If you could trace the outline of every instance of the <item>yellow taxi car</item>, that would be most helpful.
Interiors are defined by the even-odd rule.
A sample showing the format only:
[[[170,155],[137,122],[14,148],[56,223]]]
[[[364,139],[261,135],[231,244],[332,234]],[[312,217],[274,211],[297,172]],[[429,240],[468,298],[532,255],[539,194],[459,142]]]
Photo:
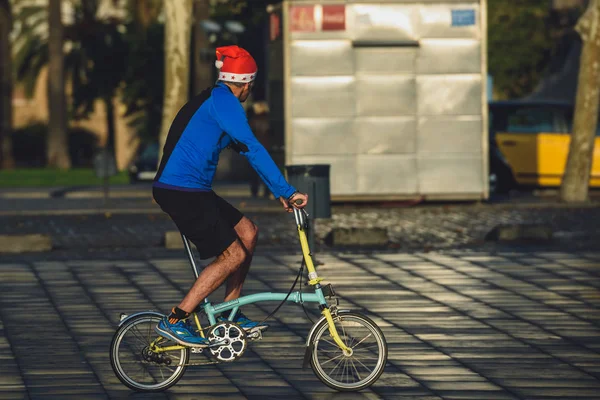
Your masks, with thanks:
[[[573,117],[573,105],[561,102],[497,101],[489,103],[490,133],[490,182],[502,191],[514,184],[528,186],[551,187],[560,186],[564,172],[569,150]],[[600,123],[596,135],[590,183],[590,187],[600,187]]]

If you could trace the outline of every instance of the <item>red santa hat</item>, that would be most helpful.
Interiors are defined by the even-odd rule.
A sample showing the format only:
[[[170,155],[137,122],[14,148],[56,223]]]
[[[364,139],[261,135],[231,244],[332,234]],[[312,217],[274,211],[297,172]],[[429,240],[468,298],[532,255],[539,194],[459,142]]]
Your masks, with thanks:
[[[240,82],[244,83],[253,81],[255,79],[257,71],[257,66],[255,61],[251,55],[245,50],[235,45],[216,48],[216,54],[217,60],[214,65],[219,69],[219,80],[231,82]]]

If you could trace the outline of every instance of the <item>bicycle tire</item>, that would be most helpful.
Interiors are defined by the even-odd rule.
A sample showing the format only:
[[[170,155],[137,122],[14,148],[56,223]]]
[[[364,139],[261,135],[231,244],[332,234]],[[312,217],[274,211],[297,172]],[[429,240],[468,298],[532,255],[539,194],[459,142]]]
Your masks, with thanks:
[[[360,313],[354,312],[339,312],[333,319],[341,339],[348,347],[352,347],[354,352],[351,356],[345,356],[342,351],[333,341],[329,335],[328,324],[326,320],[319,320],[308,343],[312,343],[311,358],[311,366],[316,376],[326,385],[339,391],[358,391],[368,387],[377,381],[383,372],[387,362],[388,350],[386,339],[381,330],[371,319]],[[331,373],[344,361],[348,367],[352,363],[353,372],[349,367],[345,374],[349,379],[351,374],[357,374],[359,379],[355,382],[342,382],[336,379],[326,372],[324,368],[325,364],[339,358],[340,360],[330,373]],[[365,349],[369,352],[376,354],[376,361],[375,365],[365,378],[362,378],[356,365],[367,370],[369,369],[362,361],[358,360],[358,354],[364,354]],[[357,324],[368,332],[367,336],[361,339],[354,338],[348,332],[350,327],[349,323]],[[340,355],[326,361],[319,355],[327,352],[324,347],[331,348],[330,352],[340,353]],[[368,339],[372,335],[375,340],[376,346],[364,346],[360,348],[361,353],[357,353],[357,347]],[[322,335],[326,335],[327,339]]]
[[[141,353],[143,349],[142,345],[147,346],[159,336],[154,332],[154,326],[160,322],[161,318],[152,313],[145,313],[139,315],[124,323],[115,333],[111,342],[110,351],[110,358],[111,366],[116,376],[123,384],[132,389],[139,392],[160,392],[166,390],[176,384],[184,374],[188,364],[190,355],[190,349],[186,348],[174,351],[179,356],[171,356],[176,363],[173,372],[169,374],[166,378],[162,372],[167,366],[163,368],[160,364],[144,361]],[[141,382],[126,372],[124,366],[124,361],[119,351],[124,343],[123,340],[126,334],[133,331],[135,327],[139,333],[136,335],[137,347],[131,352],[138,360],[137,366],[146,364],[150,367],[144,368],[157,382],[153,384]],[[151,366],[158,367],[163,379],[159,381],[159,379],[149,371]],[[139,328],[143,323],[149,326],[142,331],[147,333],[147,335],[141,335]]]

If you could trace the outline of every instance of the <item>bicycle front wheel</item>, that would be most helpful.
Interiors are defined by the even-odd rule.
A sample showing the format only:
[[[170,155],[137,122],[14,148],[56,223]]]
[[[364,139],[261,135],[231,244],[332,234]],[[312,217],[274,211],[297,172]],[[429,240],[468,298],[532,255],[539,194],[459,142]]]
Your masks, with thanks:
[[[150,350],[150,344],[160,336],[154,332],[154,328],[162,319],[153,313],[143,313],[126,322],[116,331],[111,344],[110,357],[111,365],[115,374],[123,384],[134,390],[142,392],[158,392],[163,391],[174,385],[183,376],[191,354],[189,348],[178,349],[165,352],[155,353]],[[161,347],[178,345],[175,343],[161,338],[159,343]]]
[[[311,357],[311,366],[316,376],[325,384],[339,391],[357,391],[372,385],[382,374],[387,361],[387,344],[384,336],[380,329],[374,322],[364,315],[354,312],[341,312],[333,318],[339,336],[346,346],[352,349],[351,354],[346,354],[338,347],[329,333],[327,320],[322,320],[314,331],[312,339],[313,347]]]

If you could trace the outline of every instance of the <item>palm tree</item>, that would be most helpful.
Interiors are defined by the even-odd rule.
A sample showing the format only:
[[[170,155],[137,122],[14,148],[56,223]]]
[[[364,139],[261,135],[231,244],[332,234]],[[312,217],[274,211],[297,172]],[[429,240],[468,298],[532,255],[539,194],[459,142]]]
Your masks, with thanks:
[[[126,57],[128,48],[124,38],[126,31],[125,21],[113,18],[99,19],[97,15],[101,0],[81,0],[72,2],[72,22],[64,27],[64,46],[57,47],[64,56],[63,75],[49,70],[49,83],[64,75],[71,82],[73,91],[70,114],[73,119],[87,118],[94,109],[96,100],[101,100],[106,108],[107,139],[106,148],[114,152],[115,122],[115,114],[113,99],[123,80],[127,64]],[[34,5],[22,7],[16,18],[21,24],[21,30],[16,42],[17,49],[15,59],[17,79],[23,82],[27,93],[31,95],[41,70],[49,61],[50,50],[59,51],[50,45],[57,46],[51,30],[49,38],[39,26],[47,12],[56,13],[56,4],[60,0],[51,0],[49,9]],[[57,92],[65,85],[58,85]],[[53,101],[50,101],[50,107],[54,107]],[[53,67],[52,61],[48,67]]]
[[[0,0],[0,168],[12,168],[14,165],[14,160],[12,156],[12,145],[11,141],[12,127],[12,84],[11,51],[10,34],[12,27],[12,16],[10,4],[8,0]]]
[[[192,0],[181,0],[179,1],[166,1],[164,9],[165,13],[165,93],[160,138],[160,145],[161,153],[159,159],[162,155],[162,149],[170,126],[176,114],[187,101],[189,89],[190,44],[191,34]]]
[[[71,166],[68,149],[65,86],[63,47],[64,28],[62,23],[61,8],[61,0],[49,0],[48,11],[48,23],[49,27],[48,48],[48,52],[49,62],[47,83],[48,87],[48,101],[49,123],[47,146],[47,158],[48,166],[63,169],[67,169]]]

